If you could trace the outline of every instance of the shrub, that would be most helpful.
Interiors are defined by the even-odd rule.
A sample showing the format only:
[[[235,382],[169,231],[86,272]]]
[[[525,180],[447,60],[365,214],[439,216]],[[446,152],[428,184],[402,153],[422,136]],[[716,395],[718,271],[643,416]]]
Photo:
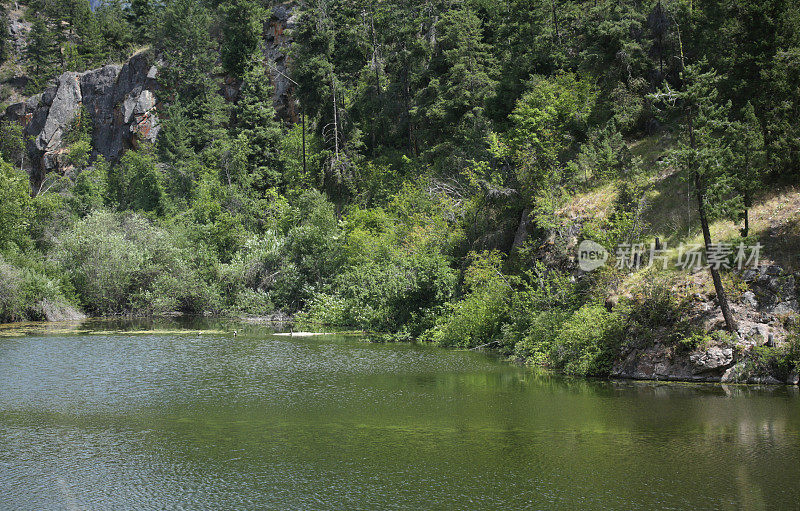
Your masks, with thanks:
[[[254,314],[263,314],[267,308],[274,309],[275,301],[282,302],[285,295],[283,285],[293,286],[290,282],[294,275],[291,265],[285,262],[285,238],[272,231],[267,231],[263,236],[250,238],[244,244],[243,248],[237,252],[229,264],[221,265],[221,281],[224,295],[228,300],[227,305],[232,311]]]
[[[627,303],[626,330],[632,339],[645,342],[653,342],[657,334],[663,340],[675,342],[687,335],[690,329],[690,325],[687,319],[691,305],[687,297],[679,293],[674,287],[670,277],[663,276],[654,271],[649,271],[642,275],[642,280],[640,284],[632,289],[633,299]]]
[[[467,270],[465,277],[466,296],[460,301],[449,305],[449,310],[437,323],[429,337],[436,343],[446,346],[475,347],[498,339],[502,331],[502,325],[507,321],[513,288],[507,279],[500,271],[502,261],[499,252],[486,252],[472,256],[474,260]]]
[[[621,344],[623,329],[623,323],[619,313],[609,312],[601,305],[587,304],[576,311],[563,325],[560,331],[553,341],[550,353],[550,360],[554,368],[568,374],[595,376],[605,376],[609,374],[612,362]]]
[[[146,313],[159,313],[171,311],[200,312],[216,303],[215,290],[203,284],[194,268],[186,262],[192,260],[189,254],[178,247],[175,238],[168,232],[153,225],[147,220],[135,214],[119,215],[100,210],[92,213],[58,238],[53,257],[63,270],[74,287],[83,306],[89,311],[100,314],[131,312]]]
[[[433,325],[433,311],[438,310],[451,298],[455,285],[455,275],[444,257],[439,254],[421,253],[383,262],[369,262],[349,268],[335,278],[328,292],[315,295],[308,310],[307,318],[324,323],[358,327],[363,329],[390,332],[402,331],[415,338]]]
[[[531,364],[540,365],[549,365],[550,354],[563,325],[567,322],[572,315],[571,311],[560,309],[554,309],[533,314],[530,320],[530,325],[525,333],[524,338],[514,345],[514,352],[515,356],[525,359]]]
[[[72,189],[72,195],[68,202],[73,212],[80,217],[84,217],[92,211],[101,208],[104,204],[108,195],[108,170],[109,166],[105,159],[100,155],[96,160],[93,166],[81,171],[76,178],[75,185]]]
[[[334,207],[319,191],[311,190],[301,194],[294,205],[290,218],[290,225],[286,238],[287,270],[283,276],[281,301],[275,304],[296,310],[301,309],[315,293],[321,290],[341,268],[344,254],[343,241]]]
[[[127,151],[122,157],[109,177],[109,184],[116,197],[118,203],[121,208],[137,211],[152,212],[161,215],[165,212],[166,204],[166,194],[164,190],[164,177],[157,167],[156,159],[148,151]]]
[[[723,330],[718,330],[711,332],[696,332],[688,336],[683,338],[677,343],[676,352],[684,354],[696,351],[704,351],[715,345],[719,345],[732,347],[736,345],[737,338],[735,335]]]
[[[0,257],[0,322],[8,322],[26,320],[59,320],[76,319],[83,316],[77,311],[64,296],[59,282],[31,268],[20,268],[6,262]]]
[[[31,243],[27,235],[28,222],[32,214],[30,187],[24,173],[17,171],[12,165],[0,160],[0,250],[12,248],[25,248]]]

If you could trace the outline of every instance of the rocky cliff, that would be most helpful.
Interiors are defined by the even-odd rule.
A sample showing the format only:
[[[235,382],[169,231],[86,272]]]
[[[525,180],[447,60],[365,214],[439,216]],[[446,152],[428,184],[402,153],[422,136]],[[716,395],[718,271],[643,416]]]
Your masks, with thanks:
[[[74,119],[83,108],[91,121],[93,156],[101,155],[110,160],[116,160],[127,149],[134,148],[143,141],[154,142],[159,134],[158,65],[150,53],[139,53],[121,65],[116,64],[80,73],[68,72],[57,77],[54,84],[43,92],[8,107],[0,120],[16,121],[23,125],[27,143],[27,166],[35,190],[43,181],[47,172],[64,169],[67,150],[64,146],[63,137]],[[296,20],[296,4],[292,1],[275,6],[264,27],[263,60],[274,88],[273,100],[278,116],[289,122],[297,122],[296,101],[293,96],[293,85],[288,76],[288,55],[292,40],[289,34]],[[229,101],[237,101],[241,81],[222,76],[221,94]]]
[[[81,73],[67,72],[58,77],[55,84],[43,92],[7,108],[3,118],[21,123],[24,127],[32,181],[35,186],[42,181],[45,173],[62,167],[65,150],[63,138],[70,124],[83,108],[91,121],[93,152],[109,159],[117,159],[124,150],[136,146],[141,140],[154,141],[158,133],[157,102],[157,70],[148,54],[138,54],[123,65],[108,65],[98,69]]]
[[[800,311],[797,299],[799,290],[796,284],[800,272],[788,273],[778,265],[764,265],[743,271],[740,277],[748,289],[730,303],[731,309],[737,319],[739,330],[735,338],[722,342],[711,340],[709,344],[685,349],[671,342],[657,341],[650,345],[641,346],[631,343],[614,364],[611,376],[635,379],[735,383],[784,384],[798,385],[800,378],[797,372],[783,373],[780,368],[764,361],[758,349],[762,347],[781,347],[788,341],[787,327],[793,326]],[[714,300],[698,294],[691,315],[694,323],[709,328],[722,328],[723,321]]]

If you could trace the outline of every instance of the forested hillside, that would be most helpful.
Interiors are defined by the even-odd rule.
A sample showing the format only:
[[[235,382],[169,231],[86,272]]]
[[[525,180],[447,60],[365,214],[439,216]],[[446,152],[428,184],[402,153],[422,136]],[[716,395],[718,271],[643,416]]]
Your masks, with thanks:
[[[795,335],[800,239],[800,123],[800,5],[790,0],[557,1],[553,0],[325,0],[277,3],[260,0],[108,0],[91,9],[88,0],[4,0],[2,21],[8,34],[0,48],[0,99],[8,108],[0,129],[0,321],[99,315],[187,313],[286,317],[379,332],[384,338],[429,341],[448,346],[491,346],[506,354],[578,375],[635,374],[643,358],[669,360],[676,374],[711,374],[745,381],[752,375],[791,379],[800,361],[800,346]],[[682,242],[711,249],[722,243],[761,248],[761,264],[747,270],[728,252],[724,263],[691,272],[675,268],[683,259]],[[579,267],[577,246],[589,239],[610,252],[607,264],[590,272]],[[663,251],[664,265],[626,258],[618,247],[652,246]]]

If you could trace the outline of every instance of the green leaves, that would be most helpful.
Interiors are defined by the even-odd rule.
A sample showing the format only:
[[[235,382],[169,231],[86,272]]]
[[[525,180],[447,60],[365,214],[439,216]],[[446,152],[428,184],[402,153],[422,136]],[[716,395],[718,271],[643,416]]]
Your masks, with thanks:
[[[30,188],[27,177],[23,173],[18,171],[11,165],[0,159],[0,226],[0,250],[18,250],[28,248],[31,242],[27,234],[28,224],[33,212],[31,203]]]
[[[177,98],[187,101],[207,92],[211,87],[209,74],[213,68],[215,57],[212,51],[214,45],[209,32],[212,16],[199,0],[169,0],[165,5],[161,25],[153,43],[164,59],[165,65],[160,74],[160,83]]]
[[[529,83],[528,90],[518,101],[516,107],[509,117],[512,125],[505,138],[512,153],[512,159],[517,169],[519,181],[529,196],[537,193],[540,188],[549,188],[548,177],[556,177],[556,184],[566,153],[582,135],[586,128],[588,119],[591,114],[595,98],[591,82],[587,79],[579,79],[575,74],[565,73],[551,78],[533,77]]]
[[[223,65],[227,71],[235,76],[242,76],[251,64],[253,58],[260,49],[263,33],[263,20],[266,14],[260,4],[253,0],[235,0],[219,4],[222,14],[222,33],[223,39],[220,52]]]

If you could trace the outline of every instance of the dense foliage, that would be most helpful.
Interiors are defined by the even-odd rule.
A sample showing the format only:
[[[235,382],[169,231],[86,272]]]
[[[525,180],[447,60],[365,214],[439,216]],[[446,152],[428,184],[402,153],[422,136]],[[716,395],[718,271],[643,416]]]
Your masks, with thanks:
[[[0,181],[0,320],[42,316],[24,305],[49,296],[94,314],[187,312],[266,315],[278,311],[301,314],[306,319],[464,347],[494,343],[507,353],[545,362],[569,373],[604,374],[627,332],[646,330],[666,315],[680,317],[681,302],[632,300],[611,313],[602,304],[608,273],[574,280],[568,272],[536,262],[536,251],[560,225],[555,213],[573,193],[612,181],[619,190],[613,215],[586,228],[587,236],[607,245],[639,240],[636,178],[643,170],[625,142],[662,130],[679,134],[671,160],[685,174],[698,173],[701,216],[739,218],[768,183],[797,180],[800,169],[800,12],[791,1],[466,0],[462,1],[310,0],[297,4],[290,61],[293,97],[306,123],[277,119],[263,51],[264,21],[273,5],[265,0],[106,0],[92,12],[86,0],[28,0],[30,26],[24,63],[34,93],[56,74],[120,61],[143,47],[160,59],[162,131],[156,145],[129,151],[117,162],[93,156],[88,131],[74,127],[69,149],[71,165],[54,185],[32,198],[24,174],[24,146],[18,126],[2,125]],[[218,93],[220,76],[242,81],[239,97],[229,102]],[[655,280],[646,292],[657,295],[662,284]]]

